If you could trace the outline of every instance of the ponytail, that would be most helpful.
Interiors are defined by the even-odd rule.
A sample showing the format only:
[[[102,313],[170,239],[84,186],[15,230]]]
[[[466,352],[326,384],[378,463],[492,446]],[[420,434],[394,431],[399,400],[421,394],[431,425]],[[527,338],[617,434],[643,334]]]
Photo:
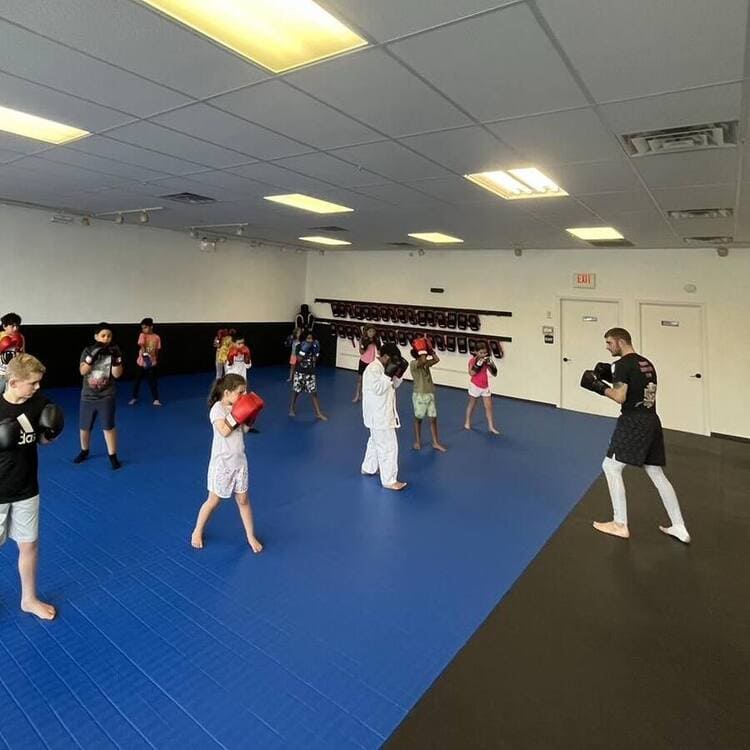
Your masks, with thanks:
[[[215,381],[210,391],[208,399],[208,407],[210,408],[221,399],[225,391],[234,391],[242,385],[246,384],[246,379],[236,373],[230,373],[225,375],[221,378]]]

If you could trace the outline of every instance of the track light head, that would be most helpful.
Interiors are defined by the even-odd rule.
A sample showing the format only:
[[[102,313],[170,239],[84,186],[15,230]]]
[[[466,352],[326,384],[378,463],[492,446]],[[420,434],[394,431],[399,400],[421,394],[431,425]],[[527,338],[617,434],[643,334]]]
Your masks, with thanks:
[[[145,224],[149,222],[150,220],[149,214],[145,211],[143,211],[139,216],[139,221],[141,224]]]
[[[90,226],[91,222],[89,217],[87,216],[83,216],[80,221],[81,225],[86,227]]]
[[[725,246],[720,246],[716,248],[717,255],[720,257],[727,257],[729,253],[729,249]]]

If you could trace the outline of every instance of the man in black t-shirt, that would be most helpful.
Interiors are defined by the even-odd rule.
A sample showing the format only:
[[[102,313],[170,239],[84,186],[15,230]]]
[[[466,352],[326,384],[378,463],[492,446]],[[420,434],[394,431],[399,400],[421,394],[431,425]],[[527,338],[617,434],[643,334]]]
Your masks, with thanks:
[[[63,427],[62,411],[38,391],[45,368],[34,356],[23,353],[13,358],[8,366],[6,388],[0,399],[0,545],[9,537],[16,541],[19,549],[19,570],[21,581],[21,609],[45,620],[54,619],[56,612],[55,607],[38,599],[36,589],[36,575],[38,555],[39,496],[37,442],[49,442],[59,435]]]
[[[630,334],[624,328],[611,328],[605,335],[606,347],[613,357],[621,357],[613,365],[598,363],[595,368],[584,372],[581,381],[581,386],[621,404],[621,413],[616,425],[603,466],[612,501],[614,517],[612,522],[594,522],[593,527],[601,532],[624,538],[629,537],[625,488],[622,473],[626,464],[643,467],[657,489],[672,524],[667,527],[659,526],[661,531],[687,544],[690,540],[674,489],[664,473],[666,458],[662,426],[656,411],[657,375],[652,362],[634,351]]]

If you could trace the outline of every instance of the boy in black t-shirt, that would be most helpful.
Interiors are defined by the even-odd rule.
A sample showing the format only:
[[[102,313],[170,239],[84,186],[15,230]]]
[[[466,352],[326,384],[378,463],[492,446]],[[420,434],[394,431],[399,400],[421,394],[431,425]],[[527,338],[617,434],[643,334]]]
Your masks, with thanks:
[[[89,457],[91,433],[96,417],[99,416],[112,469],[119,469],[121,465],[117,456],[117,442],[115,424],[116,391],[115,380],[120,378],[123,372],[123,359],[120,349],[112,343],[113,333],[108,323],[100,323],[96,328],[93,343],[83,350],[80,357],[79,371],[83,378],[79,417],[81,451],[72,461],[78,465]]]
[[[290,405],[289,416],[296,417],[296,404],[299,394],[303,392],[309,393],[312,400],[316,418],[327,422],[327,418],[322,412],[317,392],[317,379],[315,371],[320,352],[320,346],[312,332],[302,333],[301,342],[295,348],[295,355],[297,359],[296,369],[294,373],[292,389],[293,393]]]
[[[22,353],[15,356],[8,365],[6,390],[0,397],[0,545],[9,537],[17,543],[19,550],[19,570],[21,582],[21,609],[42,619],[52,620],[56,613],[55,607],[38,599],[36,588],[38,554],[39,497],[37,442],[49,442],[59,435],[63,427],[63,412],[38,391],[45,369],[41,362],[31,355]]]
[[[614,517],[612,522],[594,522],[594,528],[604,533],[623,538],[629,537],[625,488],[622,473],[625,465],[642,466],[657,489],[671,522],[669,527],[659,526],[661,531],[687,544],[690,540],[674,489],[663,471],[666,459],[662,426],[656,411],[657,376],[653,363],[633,350],[631,336],[624,328],[612,328],[605,335],[606,347],[612,356],[621,358],[613,365],[598,363],[593,370],[584,371],[580,386],[616,401],[622,407],[603,466],[612,501]]]

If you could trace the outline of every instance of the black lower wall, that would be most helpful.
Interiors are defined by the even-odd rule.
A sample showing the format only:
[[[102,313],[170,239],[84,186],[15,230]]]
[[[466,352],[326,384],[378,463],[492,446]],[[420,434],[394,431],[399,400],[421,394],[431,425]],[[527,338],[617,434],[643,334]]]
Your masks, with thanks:
[[[293,328],[289,322],[227,322],[223,323],[158,323],[153,330],[161,336],[163,348],[159,360],[159,374],[182,374],[211,371],[214,367],[215,350],[212,345],[216,330],[223,327],[234,328],[243,334],[251,351],[254,366],[277,365],[288,363],[289,351],[285,346],[285,340]],[[22,325],[27,351],[40,359],[47,369],[44,381],[44,387],[56,387],[80,384],[79,363],[81,351],[92,342],[96,322],[91,324],[77,325]],[[125,360],[124,381],[134,376],[138,349],[137,342],[141,327],[136,324],[112,324],[114,342],[122,349]],[[321,365],[335,365],[336,351],[335,336],[329,326],[319,325],[315,332],[321,343]]]

